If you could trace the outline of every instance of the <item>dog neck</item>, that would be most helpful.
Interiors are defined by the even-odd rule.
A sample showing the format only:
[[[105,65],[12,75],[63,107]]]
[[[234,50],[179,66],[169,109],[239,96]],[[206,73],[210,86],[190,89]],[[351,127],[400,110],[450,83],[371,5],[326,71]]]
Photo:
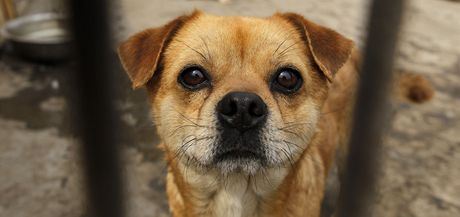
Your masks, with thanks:
[[[173,174],[177,186],[185,203],[193,204],[192,207],[196,216],[223,216],[234,217],[259,216],[262,207],[264,207],[266,202],[270,200],[288,173],[288,169],[284,168],[268,169],[253,175],[249,175],[238,173],[224,175],[214,171],[203,172],[188,168],[183,163],[177,165]],[[194,198],[189,201],[188,198]]]
[[[321,160],[310,153],[304,153],[293,167],[267,169],[251,176],[240,174],[233,174],[224,176],[216,172],[203,172],[186,167],[183,163],[169,163],[167,186],[170,205],[174,217],[192,217],[196,216],[213,217],[217,216],[222,217],[238,217],[279,216],[289,216],[284,212],[291,206],[313,206],[304,210],[309,211],[309,217],[313,213],[319,212],[319,208],[311,204],[318,204],[320,202],[305,204],[306,198],[322,198],[323,177],[314,177],[319,174],[323,174],[324,170]]]

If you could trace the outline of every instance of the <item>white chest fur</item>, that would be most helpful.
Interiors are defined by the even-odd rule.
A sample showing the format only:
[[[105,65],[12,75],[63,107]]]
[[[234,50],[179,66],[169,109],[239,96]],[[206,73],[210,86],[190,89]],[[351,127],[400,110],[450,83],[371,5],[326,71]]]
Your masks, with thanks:
[[[260,216],[264,202],[275,192],[283,180],[287,173],[287,169],[278,169],[266,170],[260,173],[250,177],[245,175],[239,174],[224,176],[214,173],[198,173],[194,171],[188,170],[184,175],[185,182],[189,184],[192,189],[194,207],[198,208],[197,211],[198,216],[219,217],[255,217]]]
[[[255,192],[253,192],[249,182],[245,180],[229,180],[222,188],[217,191],[212,203],[211,207],[214,216],[237,217],[255,216],[259,201],[257,201],[258,197]]]

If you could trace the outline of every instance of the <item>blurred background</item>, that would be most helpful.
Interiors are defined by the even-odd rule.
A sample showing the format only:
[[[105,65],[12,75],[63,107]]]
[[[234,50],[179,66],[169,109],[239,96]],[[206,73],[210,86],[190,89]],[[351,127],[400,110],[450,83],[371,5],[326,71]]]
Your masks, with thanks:
[[[65,0],[0,0],[1,13],[0,24],[2,29],[0,55],[0,216],[35,217],[61,216],[75,217],[84,216],[83,184],[78,154],[79,148],[69,116],[69,108],[67,97],[69,73],[76,65],[68,59],[69,36],[62,28],[65,24],[67,13]],[[430,102],[420,105],[394,101],[394,118],[384,143],[382,171],[378,180],[378,194],[373,203],[375,207],[374,216],[397,217],[449,217],[460,216],[460,82],[460,0],[411,0],[407,2],[396,60],[396,68],[422,74],[432,82],[436,91],[435,96]],[[159,26],[176,17],[196,9],[219,15],[268,16],[277,11],[299,13],[316,22],[334,29],[355,41],[360,48],[364,41],[369,0],[220,0],[113,0],[112,23],[114,42],[114,58],[116,44],[130,35],[145,28]],[[116,60],[114,73],[120,90],[115,103],[122,119],[123,169],[125,175],[128,217],[169,216],[165,191],[165,178],[166,168],[161,152],[154,146],[159,142],[151,122],[145,90],[131,90],[130,83]]]

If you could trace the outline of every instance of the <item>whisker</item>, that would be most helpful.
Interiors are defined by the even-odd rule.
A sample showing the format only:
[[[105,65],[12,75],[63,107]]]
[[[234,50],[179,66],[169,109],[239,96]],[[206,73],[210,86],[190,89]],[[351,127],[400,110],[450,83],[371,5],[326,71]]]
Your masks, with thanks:
[[[268,184],[269,186],[273,188],[274,187],[275,187],[268,177],[266,173],[266,171],[264,168],[262,171],[261,169],[262,176],[263,174],[264,179]]]
[[[292,170],[294,167],[293,159],[292,158],[289,154],[284,148],[278,147],[278,151],[279,150],[284,154],[288,161],[291,167]]]
[[[199,36],[200,39],[203,43],[205,45],[206,51],[208,58],[209,59],[211,59],[210,51],[207,43],[202,36]]]
[[[187,127],[202,128],[214,129],[214,127],[207,126],[191,125],[181,125],[177,127],[170,133],[170,136],[172,136],[176,134],[179,130]]]
[[[291,122],[286,122],[284,127],[278,128],[279,129],[283,129],[288,128],[294,126],[302,125],[311,124],[311,122],[300,122],[295,121]]]
[[[209,62],[208,58],[202,53],[200,52],[196,49],[192,47],[183,41],[178,39],[176,39],[177,41],[182,43],[189,48],[200,55],[206,62]]]
[[[279,128],[278,130],[280,130],[280,131],[292,134],[297,137],[299,138],[303,138],[299,135],[300,134],[289,130],[287,130],[283,128]]]
[[[182,144],[181,147],[180,147],[177,149],[175,154],[173,158],[175,159],[177,158],[179,154],[183,154],[183,150],[184,150],[183,148],[190,142],[196,139],[196,137],[192,135],[191,135],[184,137],[184,139],[182,140]],[[184,141],[188,138],[190,137],[194,137],[186,142]]]
[[[287,38],[281,42],[276,49],[272,54],[273,57],[280,48],[289,38]]]
[[[293,34],[297,34],[297,32],[292,30],[291,30],[284,36],[286,36],[284,40],[278,45],[276,49],[272,54],[273,57],[276,53],[288,39],[292,37]],[[276,33],[278,34],[281,32],[279,31]]]
[[[297,144],[292,142],[286,141],[288,140],[283,140],[284,143],[288,144],[293,145],[298,149],[302,151],[305,150]]]
[[[186,120],[197,126],[205,127],[209,127],[210,126],[201,125],[191,120],[189,120],[191,119],[178,111],[174,109],[175,113],[176,112],[182,117]]]
[[[300,42],[301,41],[298,41],[294,43],[289,46],[282,51],[278,54],[278,58],[282,56],[289,51],[289,49]]]
[[[189,135],[184,138],[182,143],[183,143],[176,151],[176,155],[173,157],[175,158],[179,157],[179,154],[184,155],[185,155],[186,151],[192,146],[196,144],[197,141],[199,141],[203,140],[216,138],[216,136],[206,136],[198,138],[197,137],[193,135]],[[186,142],[185,141],[185,140],[190,137],[194,137]],[[180,161],[182,157],[180,157],[179,159]],[[194,142],[196,143],[191,143]]]

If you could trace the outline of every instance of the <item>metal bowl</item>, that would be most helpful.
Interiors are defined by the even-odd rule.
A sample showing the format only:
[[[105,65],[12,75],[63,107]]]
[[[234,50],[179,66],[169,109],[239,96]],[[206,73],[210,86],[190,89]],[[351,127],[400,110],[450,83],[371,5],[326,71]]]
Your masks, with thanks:
[[[69,58],[72,50],[71,47],[71,37],[66,26],[68,20],[65,16],[53,13],[42,13],[22,17],[8,21],[1,30],[2,36],[11,43],[13,51],[19,55],[28,59],[43,61],[57,61]]]

